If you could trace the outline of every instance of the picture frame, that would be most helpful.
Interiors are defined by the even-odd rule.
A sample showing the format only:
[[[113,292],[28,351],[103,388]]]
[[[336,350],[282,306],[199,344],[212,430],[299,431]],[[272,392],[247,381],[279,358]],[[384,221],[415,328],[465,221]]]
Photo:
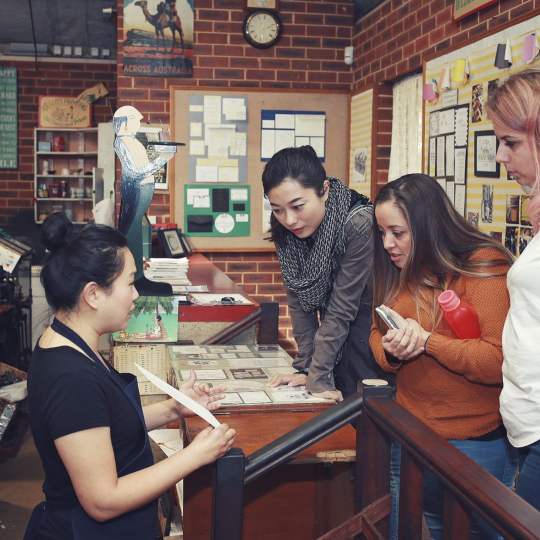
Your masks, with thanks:
[[[154,147],[154,143],[158,143],[164,140],[164,134],[168,133],[168,126],[148,124],[142,124],[135,137],[145,146],[149,161],[152,161],[158,157],[158,152],[155,151]],[[169,185],[168,178],[169,170],[168,163],[165,163],[159,170],[154,173],[154,184],[156,190],[168,190]]]
[[[166,228],[157,230],[158,238],[166,258],[180,258],[189,256],[192,252],[191,248],[181,229],[179,228]]]
[[[69,96],[38,96],[38,126],[42,128],[85,128],[91,126],[91,105],[88,101]]]
[[[494,4],[497,0],[454,0],[453,19],[455,22],[475,12]]]
[[[496,155],[499,143],[493,130],[487,130],[483,131],[476,131],[474,134],[474,173],[476,177],[500,178],[500,165],[496,160]]]

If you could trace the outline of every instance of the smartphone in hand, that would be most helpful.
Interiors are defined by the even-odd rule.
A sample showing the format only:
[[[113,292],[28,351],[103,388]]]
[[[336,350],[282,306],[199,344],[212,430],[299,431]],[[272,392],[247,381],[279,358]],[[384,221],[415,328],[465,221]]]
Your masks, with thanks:
[[[377,314],[383,321],[388,327],[390,329],[399,329],[399,325],[397,323],[392,317],[389,312],[387,312],[385,308],[382,306],[376,306],[375,310]]]

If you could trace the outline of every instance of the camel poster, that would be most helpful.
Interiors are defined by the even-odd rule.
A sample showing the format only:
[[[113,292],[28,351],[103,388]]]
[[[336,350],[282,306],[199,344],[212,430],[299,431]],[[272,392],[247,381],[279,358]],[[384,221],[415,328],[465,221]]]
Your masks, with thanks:
[[[124,74],[136,76],[185,77],[192,77],[193,32],[194,20],[194,0],[124,0],[124,24],[125,40],[123,45],[124,61]]]

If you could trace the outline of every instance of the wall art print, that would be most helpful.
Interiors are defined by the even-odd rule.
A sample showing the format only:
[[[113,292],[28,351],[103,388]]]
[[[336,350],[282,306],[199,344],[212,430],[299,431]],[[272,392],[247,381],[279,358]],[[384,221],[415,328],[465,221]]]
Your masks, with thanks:
[[[192,77],[193,72],[192,59],[193,52],[194,0],[124,0],[124,31],[125,39],[123,44],[124,62],[124,74],[133,76]]]

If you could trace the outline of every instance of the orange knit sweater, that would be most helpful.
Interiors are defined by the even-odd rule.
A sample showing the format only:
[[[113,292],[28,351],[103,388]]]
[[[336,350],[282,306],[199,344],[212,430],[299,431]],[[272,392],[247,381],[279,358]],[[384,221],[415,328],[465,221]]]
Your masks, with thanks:
[[[506,274],[497,277],[481,278],[458,277],[448,286],[474,307],[479,317],[481,329],[481,338],[462,340],[456,338],[443,319],[434,330],[427,343],[427,352],[396,367],[388,362],[381,340],[382,336],[377,327],[371,326],[370,345],[378,363],[385,371],[395,372],[397,389],[396,401],[445,439],[464,439],[483,435],[497,428],[502,423],[499,411],[499,396],[502,385],[502,331],[509,304],[509,298],[506,286]],[[401,292],[390,307],[403,317],[417,319],[417,308],[414,300],[408,292]],[[431,332],[430,317],[421,309],[419,323],[427,330]],[[481,249],[474,254],[473,258],[493,258],[495,250]],[[496,268],[506,273],[508,267]]]

